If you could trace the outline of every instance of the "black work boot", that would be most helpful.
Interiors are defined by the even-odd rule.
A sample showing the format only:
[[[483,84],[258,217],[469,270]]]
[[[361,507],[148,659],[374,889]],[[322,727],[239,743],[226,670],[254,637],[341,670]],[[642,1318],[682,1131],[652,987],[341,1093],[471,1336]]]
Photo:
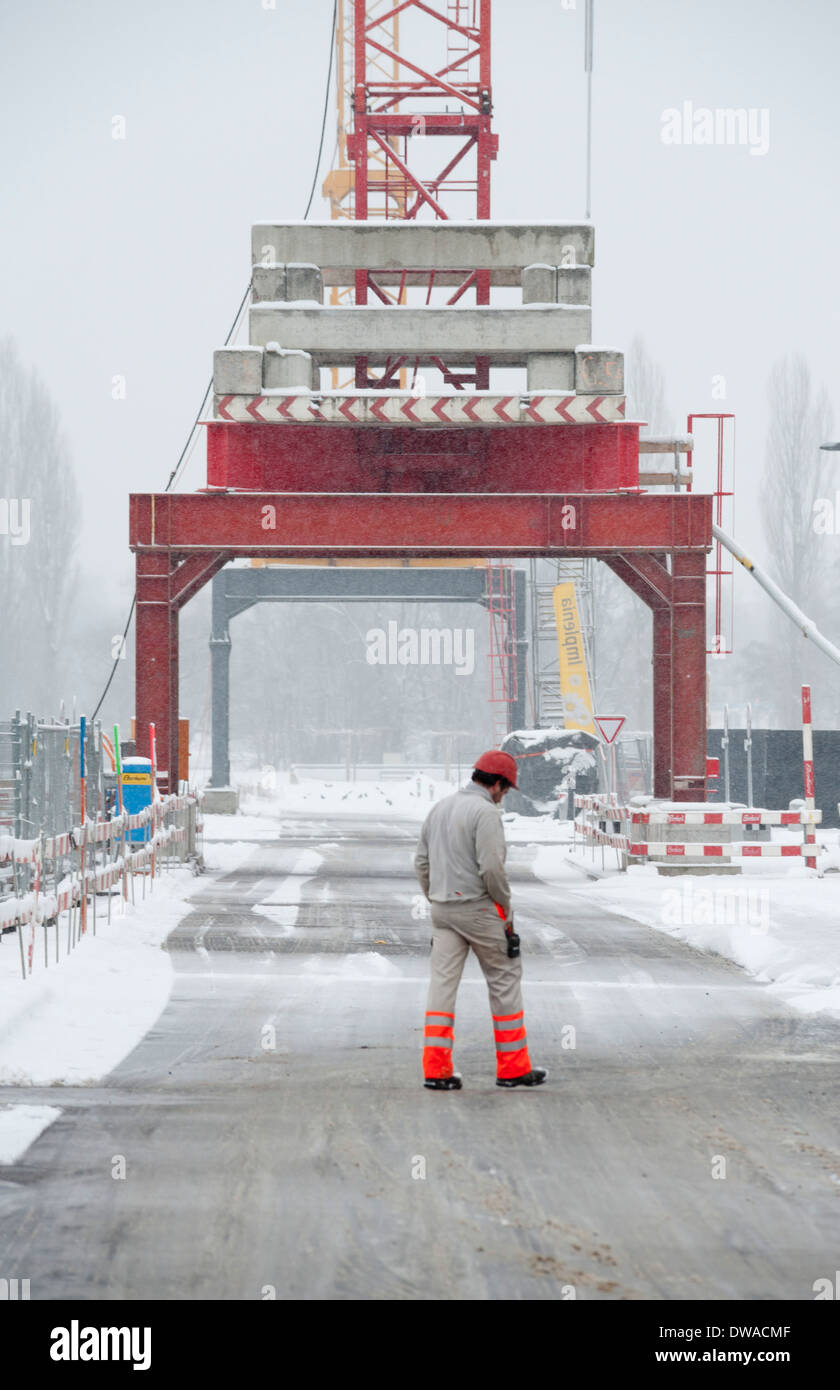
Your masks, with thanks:
[[[547,1079],[548,1073],[546,1069],[537,1067],[528,1072],[514,1078],[497,1078],[496,1083],[499,1087],[511,1088],[519,1086],[537,1086],[541,1084]]]
[[[448,1077],[444,1078],[424,1078],[424,1086],[429,1089],[442,1090],[456,1090],[462,1088],[462,1078],[460,1073],[454,1072]]]

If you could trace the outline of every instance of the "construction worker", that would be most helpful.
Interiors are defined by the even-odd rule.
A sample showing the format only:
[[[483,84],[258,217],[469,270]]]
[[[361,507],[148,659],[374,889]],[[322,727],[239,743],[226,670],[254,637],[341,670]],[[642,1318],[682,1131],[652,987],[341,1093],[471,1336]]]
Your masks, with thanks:
[[[471,783],[433,806],[422,828],[413,865],[425,895],[431,904],[432,929],[431,976],[427,1003],[423,1057],[424,1084],[428,1089],[446,1090],[461,1089],[462,1077],[453,1070],[455,999],[469,947],[475,952],[488,986],[497,1057],[497,1085],[502,1087],[535,1086],[546,1080],[546,1069],[531,1067],[523,1016],[519,939],[513,931],[510,887],[505,869],[506,845],[499,807],[506,792],[516,785],[517,766],[512,756],[493,750],[482,754],[475,763]]]

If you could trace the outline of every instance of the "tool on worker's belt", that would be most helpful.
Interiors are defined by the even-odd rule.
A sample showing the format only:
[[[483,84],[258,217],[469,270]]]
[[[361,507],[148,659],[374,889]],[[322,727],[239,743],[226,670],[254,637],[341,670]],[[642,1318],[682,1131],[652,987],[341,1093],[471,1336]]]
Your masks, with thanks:
[[[520,936],[514,932],[512,914],[509,920],[500,904],[495,904],[498,913],[503,922],[505,931],[507,938],[507,954],[509,958],[515,958],[520,956]]]

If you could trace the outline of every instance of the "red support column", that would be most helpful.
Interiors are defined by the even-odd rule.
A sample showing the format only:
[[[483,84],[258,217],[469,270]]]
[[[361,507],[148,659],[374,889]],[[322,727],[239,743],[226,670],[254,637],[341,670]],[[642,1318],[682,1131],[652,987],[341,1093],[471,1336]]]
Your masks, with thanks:
[[[673,703],[672,642],[672,611],[670,607],[653,609],[653,796],[671,800],[673,763],[672,754]]]
[[[679,550],[672,554],[673,595],[672,626],[672,679],[673,699],[672,722],[673,777],[673,799],[679,801],[705,801],[706,716],[706,558],[703,552]]]
[[[179,609],[172,603],[170,607],[169,641],[170,647],[169,735],[168,740],[168,768],[167,791],[178,792],[179,745]]]
[[[178,720],[178,664],[177,660],[178,616],[170,594],[170,563],[167,551],[138,551],[136,567],[137,598],[136,617],[136,745],[138,756],[149,756],[149,723],[155,723],[159,757],[168,759],[168,772],[172,777],[173,735],[174,727],[174,751],[177,756]],[[177,779],[177,761],[174,766]]]
[[[653,649],[652,661],[653,747],[653,796],[671,800],[673,796],[673,669],[672,658],[673,584],[665,553],[654,556],[626,553],[608,558],[606,562],[616,575],[651,608]]]

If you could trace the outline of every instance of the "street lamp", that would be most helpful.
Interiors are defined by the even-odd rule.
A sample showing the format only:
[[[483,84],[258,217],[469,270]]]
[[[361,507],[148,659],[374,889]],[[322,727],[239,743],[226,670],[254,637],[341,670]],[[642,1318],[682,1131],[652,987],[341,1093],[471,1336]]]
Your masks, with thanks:
[[[820,449],[824,451],[840,451],[840,442],[828,442],[820,445]]]

